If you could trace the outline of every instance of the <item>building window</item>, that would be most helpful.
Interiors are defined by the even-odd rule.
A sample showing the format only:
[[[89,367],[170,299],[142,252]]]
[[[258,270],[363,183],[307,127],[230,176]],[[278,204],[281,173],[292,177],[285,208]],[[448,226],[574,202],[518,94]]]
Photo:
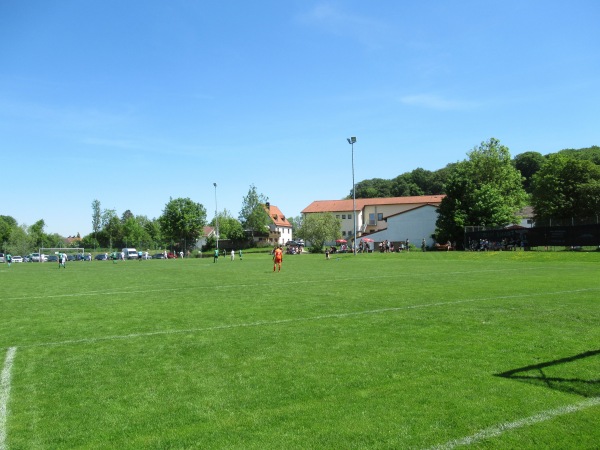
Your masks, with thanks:
[[[369,225],[376,225],[375,214],[373,213],[369,213]]]
[[[377,218],[378,221],[382,221],[383,219],[383,213],[378,213]]]
[[[339,219],[340,217],[340,216],[338,213],[336,216],[336,219]]]
[[[342,216],[342,219],[346,219],[346,215],[344,213]]]
[[[352,219],[352,214],[348,214],[348,219]]]
[[[342,236],[346,236],[346,231],[342,231]]]

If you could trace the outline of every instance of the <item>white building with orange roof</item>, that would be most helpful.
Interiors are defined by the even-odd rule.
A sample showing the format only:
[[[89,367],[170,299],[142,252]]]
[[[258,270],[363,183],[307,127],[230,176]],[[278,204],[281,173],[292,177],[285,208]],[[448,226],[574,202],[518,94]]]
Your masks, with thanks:
[[[428,195],[426,196],[415,196],[360,199],[355,199],[356,210],[353,210],[353,199],[337,200],[318,200],[313,202],[301,212],[304,216],[315,213],[331,213],[341,220],[342,227],[341,231],[342,237],[349,241],[353,239],[354,227],[354,217],[356,217],[357,240],[363,235],[382,231],[388,228],[387,218],[425,206],[432,207],[436,210],[445,195]],[[422,225],[427,229],[431,229],[431,223]],[[423,219],[431,222],[431,214],[427,219]],[[419,241],[423,238],[428,236],[420,236]],[[403,217],[414,216],[410,214]],[[435,226],[435,217],[433,222]]]
[[[267,202],[265,208],[271,220],[269,227],[269,242],[275,245],[284,245],[289,241],[293,241],[292,225],[278,207]]]

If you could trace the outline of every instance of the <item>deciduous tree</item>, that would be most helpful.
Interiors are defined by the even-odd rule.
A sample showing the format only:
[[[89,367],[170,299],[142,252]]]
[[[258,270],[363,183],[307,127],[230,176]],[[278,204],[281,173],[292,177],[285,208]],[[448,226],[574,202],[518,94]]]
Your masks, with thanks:
[[[513,166],[508,148],[501,145],[497,139],[492,138],[467,154],[469,159],[457,164],[446,185],[446,196],[442,201],[438,210],[439,215],[436,224],[436,238],[440,243],[449,240],[461,242],[465,226],[504,226],[518,221],[517,213],[525,204],[527,197],[522,185],[522,177],[519,171]]]
[[[171,199],[164,208],[163,213],[159,219],[161,226],[163,237],[174,242],[186,243],[187,245],[191,245],[196,242],[201,235],[206,222],[206,210],[203,205],[195,202],[188,198]]]
[[[524,188],[527,192],[531,192],[531,186],[533,177],[540,169],[544,164],[547,161],[541,153],[530,151],[515,156],[513,162],[517,170],[519,170],[521,174],[524,178],[523,183]]]
[[[297,232],[298,236],[309,242],[311,247],[311,252],[321,252],[326,241],[333,241],[337,239],[341,236],[341,220],[337,218],[331,213],[315,213],[313,214],[307,214],[304,219],[300,228]]]
[[[243,227],[247,230],[251,230],[254,236],[254,232],[265,232],[269,226],[270,220],[269,216],[265,208],[265,204],[269,201],[263,194],[258,194],[256,187],[251,185],[247,195],[243,198],[242,208],[239,214],[239,219]]]
[[[551,154],[547,161],[533,177],[533,188],[531,201],[538,222],[553,219],[588,218],[593,217],[600,211],[600,167],[589,160],[575,158],[565,153]]]

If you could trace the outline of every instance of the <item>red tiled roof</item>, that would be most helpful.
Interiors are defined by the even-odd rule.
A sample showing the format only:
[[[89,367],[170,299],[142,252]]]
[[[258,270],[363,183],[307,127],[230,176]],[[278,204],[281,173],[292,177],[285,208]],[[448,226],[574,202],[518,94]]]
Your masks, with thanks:
[[[291,223],[286,218],[278,207],[273,205],[269,205],[269,209],[268,212],[271,219],[276,226],[281,227],[292,227]],[[265,207],[266,209],[266,204]]]
[[[432,204],[438,206],[445,195],[430,195],[428,196],[412,196],[402,197],[380,198],[356,199],[356,210],[359,211],[367,206],[378,205],[409,205]],[[318,200],[313,202],[301,212],[304,213],[315,213],[341,211],[352,211],[353,207],[353,199],[346,199],[344,200]]]

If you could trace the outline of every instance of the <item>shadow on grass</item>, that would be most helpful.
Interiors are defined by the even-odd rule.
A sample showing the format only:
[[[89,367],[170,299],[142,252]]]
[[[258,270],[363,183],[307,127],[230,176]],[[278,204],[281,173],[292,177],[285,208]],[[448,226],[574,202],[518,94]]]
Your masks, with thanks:
[[[596,397],[600,396],[600,379],[589,379],[552,377],[546,376],[543,369],[568,363],[583,359],[600,355],[600,349],[577,354],[573,356],[519,368],[494,375],[496,376],[521,381],[553,389],[586,397]]]

